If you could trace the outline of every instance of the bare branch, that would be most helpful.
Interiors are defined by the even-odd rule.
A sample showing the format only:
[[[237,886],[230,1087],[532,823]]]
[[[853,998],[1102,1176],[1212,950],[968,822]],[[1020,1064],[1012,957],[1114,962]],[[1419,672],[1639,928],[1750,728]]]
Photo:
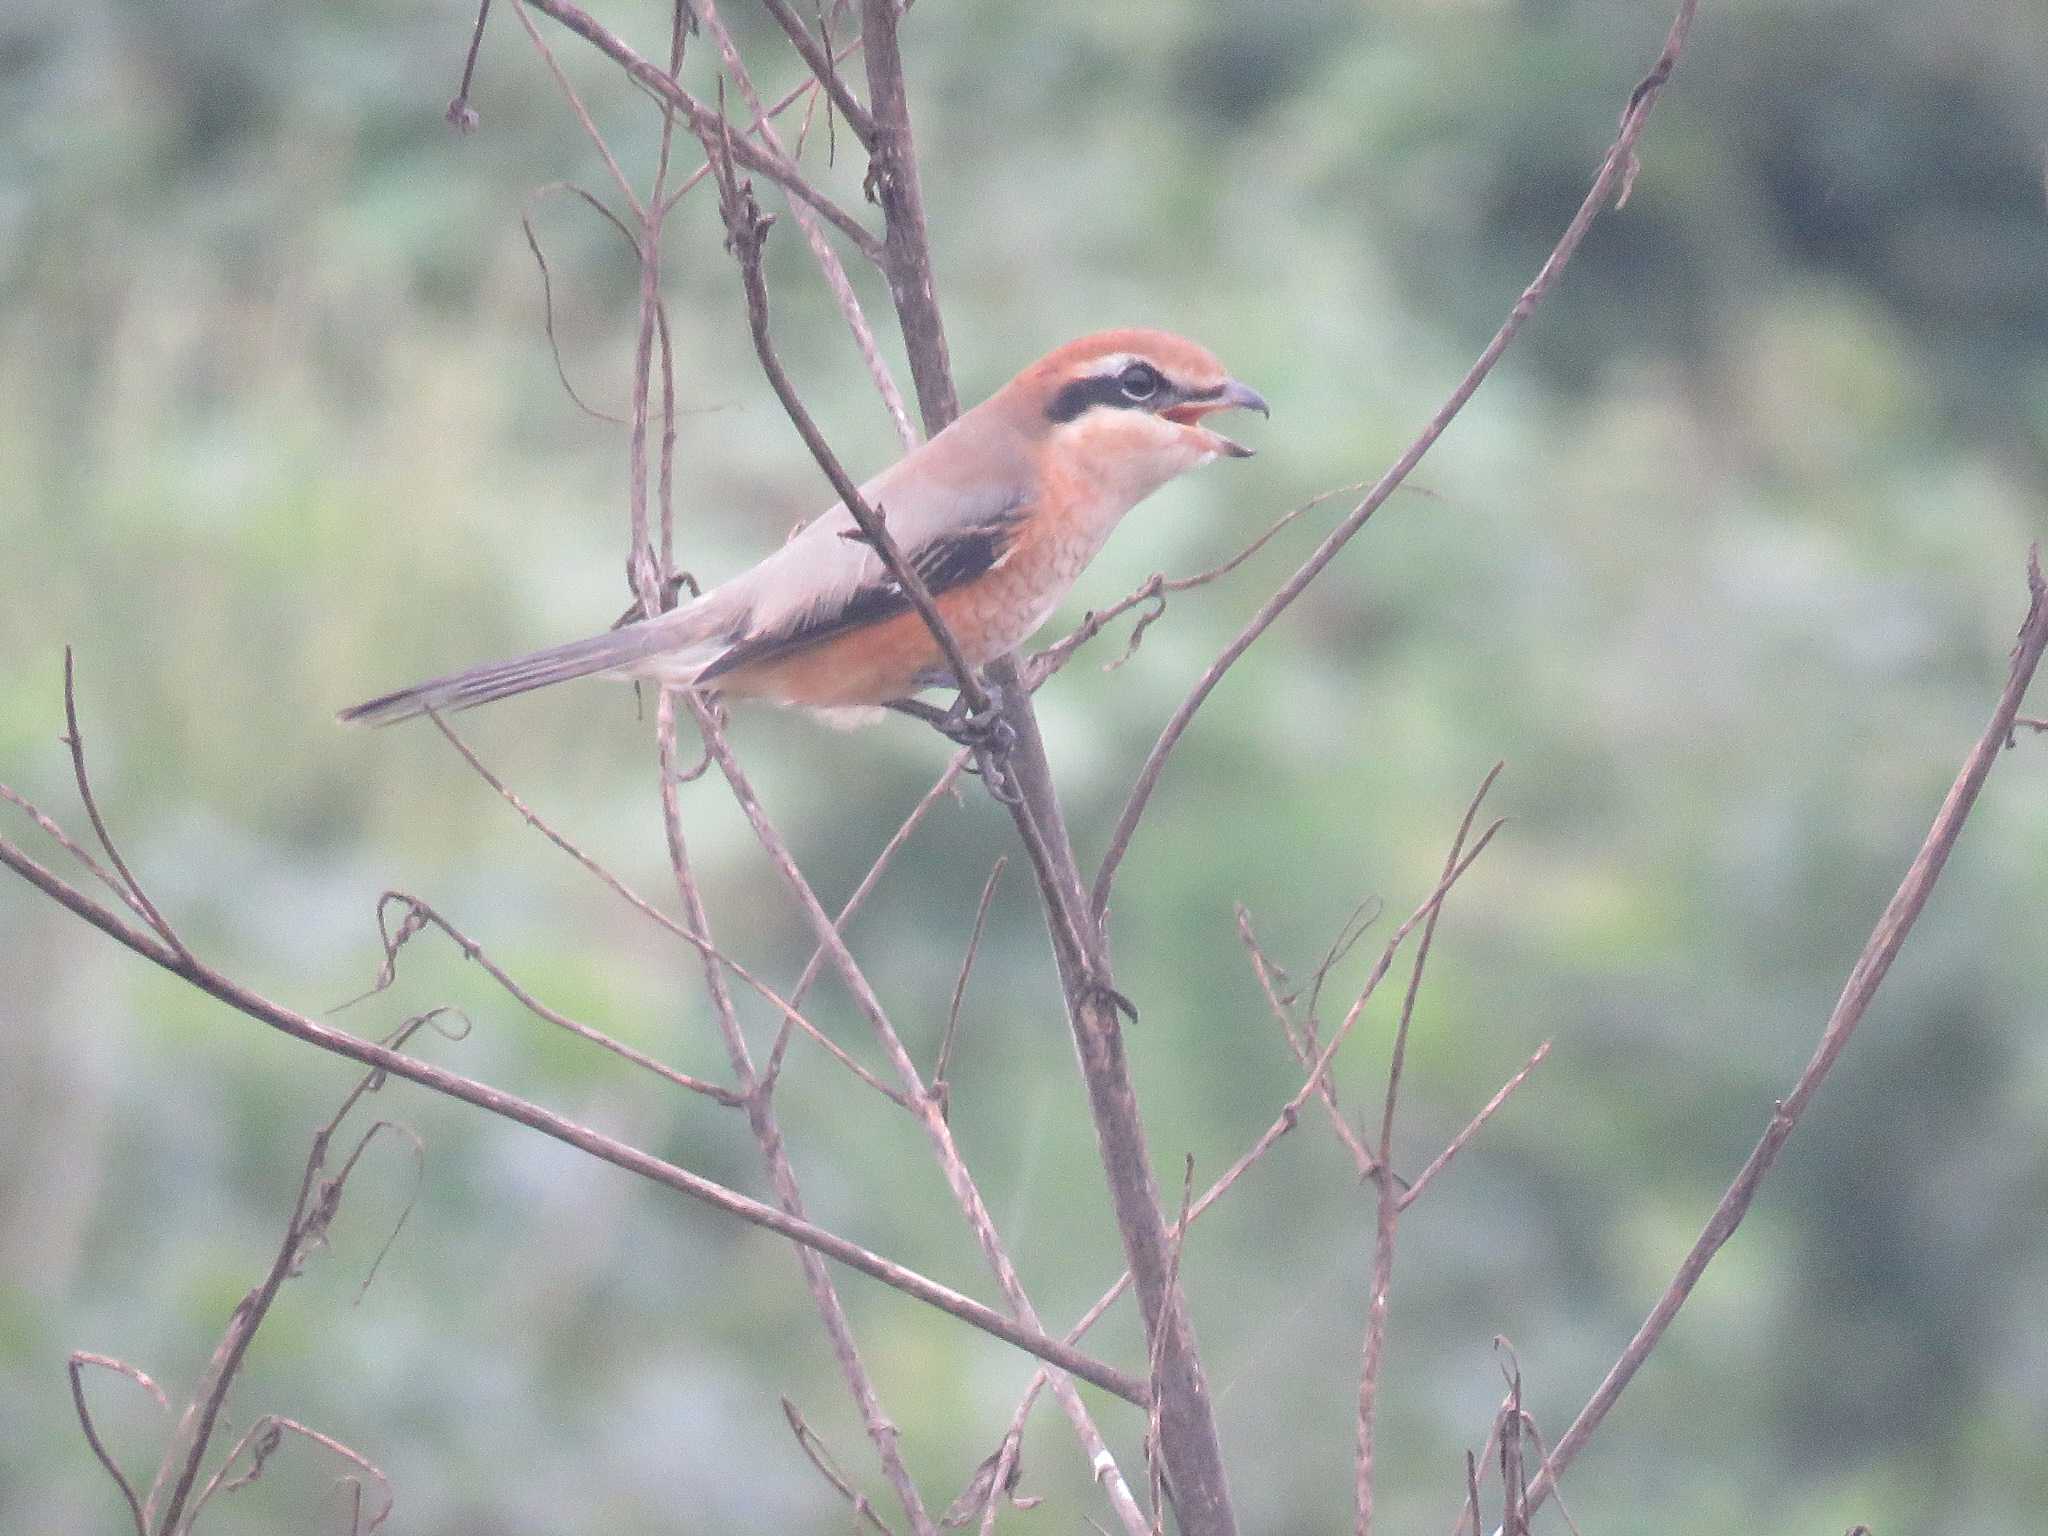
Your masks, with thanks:
[[[624,883],[620,878],[544,819],[516,794],[480,758],[437,711],[428,710],[427,715],[472,768],[532,827],[650,920],[718,962],[778,1012],[784,1020],[786,1029],[801,1029],[822,1041],[823,1035],[799,1011],[798,1004],[784,998],[711,941],[657,907]]]
[[[898,35],[899,13],[895,0],[861,0],[864,50],[872,124],[868,189],[885,213],[885,232],[879,264],[888,282],[902,332],[927,434],[936,434],[960,414],[937,293]]]
[[[330,1027],[263,997],[187,954],[174,951],[153,936],[127,926],[115,914],[33,860],[10,841],[0,837],[0,861],[48,896],[137,954],[247,1016],[313,1046],[381,1070],[542,1133],[608,1163],[807,1246],[1066,1370],[1139,1407],[1145,1403],[1143,1384],[968,1297],[827,1231],[547,1110],[530,1101]]]
[[[695,99],[671,77],[569,0],[525,0],[525,5],[543,12],[592,44],[621,66],[630,78],[676,110],[686,127],[700,138],[719,134],[724,119]],[[808,182],[791,161],[741,138],[732,141],[732,157],[754,172],[768,177],[801,197],[844,234],[865,257],[881,265],[883,244],[861,223]]]
[[[970,1170],[961,1155],[951,1129],[865,975],[774,826],[714,717],[696,693],[684,693],[733,793],[765,853],[830,955],[857,1006],[888,1058],[907,1099],[925,1131],[935,1159],[989,1267],[1018,1321],[1041,1338],[1038,1316]],[[1064,1376],[1054,1376],[1051,1387],[1097,1472],[1107,1467],[1106,1481],[1112,1504],[1132,1536],[1143,1530],[1143,1517],[1079,1394]]]
[[[930,1082],[930,1090],[939,1100],[942,1110],[949,1109],[949,1087],[947,1076],[966,987],[981,941],[991,901],[1007,860],[999,857],[995,862],[982,890],[968,944],[954,987],[939,1051]]]
[[[521,213],[521,224],[527,245],[536,263],[543,289],[545,333],[558,378],[572,402],[588,417],[615,425],[626,425],[625,419],[595,407],[585,400],[568,376],[556,332],[552,273],[541,246],[533,220],[534,209],[542,199],[559,192],[578,197],[620,231],[630,246],[636,245],[632,232],[588,190],[569,182],[554,182],[538,188],[528,196]]]
[[[768,295],[762,268],[762,249],[768,224],[759,211],[749,184],[741,182],[733,172],[730,155],[731,139],[705,135],[706,151],[720,161],[721,206],[728,234],[728,244],[739,264],[751,334],[761,366],[785,411],[861,533],[933,635],[968,706],[979,715],[990,711],[990,698],[919,572],[901,551],[886,524],[886,508],[872,510],[819,431],[777,356],[769,328]]]
[[[1111,671],[1136,652],[1143,631],[1164,612],[1164,594],[1193,590],[1226,577],[1250,559],[1288,525],[1328,500],[1361,488],[1363,482],[1326,491],[1285,512],[1254,539],[1220,564],[1182,578],[1168,578],[1162,573],[1155,574],[1128,595],[1098,612],[1090,611],[1074,629],[1053,644],[1033,654],[1024,669],[1033,692],[1067,663],[1073,653],[1129,610],[1149,602],[1156,605],[1135,627],[1122,657],[1104,667]]]
[[[465,957],[485,971],[508,995],[535,1016],[675,1085],[731,1108],[742,1103],[742,1095],[680,1071],[594,1027],[571,1018],[548,1006],[516,982],[483,948],[428,903],[410,894],[393,890],[381,894],[376,905],[376,919],[385,959],[370,989],[336,1008],[337,1012],[383,992],[396,982],[398,954],[415,935],[430,927],[441,931]],[[406,910],[395,929],[388,925],[387,910],[395,904]]]
[[[474,130],[479,122],[479,116],[469,100],[482,40],[492,0],[479,0],[477,15],[473,27],[457,92],[445,112],[446,120],[460,132],[467,133]]]
[[[1353,1005],[1313,1065],[1302,1087],[1282,1109],[1268,1128],[1186,1211],[1187,1224],[1199,1219],[1237,1183],[1297,1123],[1301,1106],[1323,1085],[1338,1052],[1408,934],[1447,896],[1451,888],[1470,869],[1498,829],[1498,822],[1484,832],[1471,849],[1407,921],[1396,930]],[[1065,1337],[1072,1344],[1083,1337],[1132,1284],[1132,1273],[1128,1268],[1094,1303]],[[1018,1438],[1038,1393],[1048,1381],[1043,1371],[1035,1374],[1011,1423],[1010,1438]],[[1183,1224],[1172,1229],[1173,1240],[1178,1241],[1187,1228]]]
[[[1479,1132],[1508,1099],[1546,1058],[1551,1048],[1552,1041],[1543,1041],[1524,1066],[1502,1086],[1477,1114],[1399,1196],[1398,1205],[1403,1212],[1419,1198],[1423,1190],[1436,1176],[1447,1168],[1456,1156]]]
[[[1381,1124],[1378,1159],[1383,1165],[1391,1162],[1391,1139],[1408,1036],[1424,970],[1442,909],[1440,904],[1429,909],[1412,961],[1409,983],[1405,993],[1392,1048]],[[1484,777],[1465,813],[1445,863],[1444,878],[1455,868],[1483,800],[1506,766],[1504,761],[1497,761]]]
[[[76,1413],[90,1449],[120,1490],[129,1507],[137,1536],[148,1536],[143,1508],[134,1488],[102,1442],[85,1399],[82,1378],[84,1366],[94,1366],[124,1376],[140,1385],[156,1400],[160,1408],[168,1410],[169,1403],[162,1389],[145,1373],[135,1366],[111,1357],[84,1351],[74,1351],[68,1358],[68,1373]]]
[[[1391,1171],[1392,1137],[1408,1037],[1428,955],[1442,910],[1441,894],[1429,904],[1415,950],[1390,1054],[1376,1162],[1372,1175],[1376,1193],[1376,1225],[1357,1403],[1354,1490],[1357,1536],[1370,1536],[1375,1500],[1375,1444],[1377,1393],[1385,1358],[1386,1337],[1401,1192]],[[1464,848],[1483,801],[1506,764],[1497,761],[1485,776],[1468,805],[1449,850],[1439,888],[1446,895],[1461,862]],[[1501,824],[1498,820],[1487,830],[1487,839]]]
[[[99,842],[120,881],[126,902],[176,951],[187,954],[186,946],[133,876],[108,831],[91,786],[77,711],[73,649],[67,644],[64,653],[64,702],[66,721],[64,743],[69,749],[77,792]]]
[[[1579,209],[1532,282],[1517,299],[1506,320],[1425,428],[1296,572],[1266,602],[1195,683],[1167,723],[1144,762],[1112,832],[1091,892],[1091,910],[1099,921],[1106,912],[1114,879],[1169,756],[1203,703],[1235,662],[1279,617],[1394,492],[1454,420],[1567,267],[1591,224],[1632,171],[1635,148],[1660,92],[1674,70],[1689,34],[1698,0],[1682,0],[1656,65],[1632,92],[1618,134]]]
[[[807,103],[805,123],[806,129],[809,121],[809,108],[814,105],[821,88],[814,79],[795,86],[768,108],[747,130],[748,134],[758,137],[763,122],[780,116],[801,99]],[[713,162],[707,157],[667,198],[661,209],[665,215],[690,191],[711,175]],[[834,55],[835,63],[845,61],[860,49],[860,40],[856,38]],[[799,154],[804,140],[804,132],[800,131],[798,141]]]
[[[829,94],[840,113],[864,147],[871,146],[875,136],[873,118],[854,96],[828,48],[813,38],[803,20],[785,0],[762,0],[763,6],[783,30],[797,51]]]
[[[0,784],[0,798],[16,806],[32,819],[42,831],[74,857],[80,864],[138,917],[147,922],[150,914],[137,900],[126,884],[97,860],[58,823],[27,798],[5,784]]]
[[[2029,606],[2011,657],[2009,673],[1987,729],[1966,758],[1918,852],[1852,968],[1813,1055],[1787,1096],[1775,1106],[1764,1132],[1683,1261],[1671,1283],[1529,1486],[1529,1509],[1537,1509],[1597,1429],[1685,1303],[1709,1263],[1741,1222],[1775,1159],[1855,1031],[1934,888],[2001,748],[2010,740],[2021,702],[2048,646],[2048,586],[2044,586],[2037,544],[2028,553]]]
[[[878,1516],[865,1496],[852,1486],[819,1436],[811,1429],[794,1403],[786,1395],[781,1401],[786,1420],[806,1457],[825,1479],[852,1507],[859,1522],[863,1522],[885,1536],[893,1536],[888,1526]]]
[[[823,277],[850,330],[870,375],[906,451],[916,445],[916,434],[909,421],[904,401],[884,360],[842,263],[827,241],[815,215],[801,199],[786,193],[792,214],[804,236]],[[727,71],[757,119],[759,135],[773,152],[787,155],[731,37],[717,11],[715,0],[691,0],[705,26],[711,30]],[[821,53],[819,62],[831,84],[841,79]],[[872,127],[862,134],[860,122],[853,123],[864,144],[872,138]]]
[[[1239,936],[1249,952],[1256,975],[1274,1017],[1300,1065],[1310,1067],[1314,1055],[1312,1038],[1297,1033],[1286,1000],[1280,996],[1275,984],[1276,972],[1268,961],[1252,929],[1248,910],[1240,904],[1235,910]],[[1336,1089],[1326,1074],[1318,1074],[1315,1080],[1317,1095],[1325,1106],[1333,1131],[1352,1157],[1360,1181],[1368,1178],[1377,1161],[1338,1106]]]
[[[366,1524],[361,1523],[359,1507],[351,1521],[351,1531],[376,1532],[388,1518],[395,1505],[390,1479],[383,1470],[357,1451],[334,1438],[287,1417],[275,1414],[260,1416],[236,1444],[192,1505],[188,1526],[216,1492],[233,1492],[260,1479],[270,1457],[280,1446],[285,1433],[297,1434],[356,1466],[377,1482],[384,1501],[381,1508]],[[250,1466],[246,1472],[228,1481],[227,1472],[247,1452],[250,1456]]]
[[[565,74],[527,11],[527,3],[515,3],[513,10],[556,84],[571,107],[586,136],[598,151],[627,205],[637,221],[645,221],[646,211],[602,134],[597,128],[579,94]]]

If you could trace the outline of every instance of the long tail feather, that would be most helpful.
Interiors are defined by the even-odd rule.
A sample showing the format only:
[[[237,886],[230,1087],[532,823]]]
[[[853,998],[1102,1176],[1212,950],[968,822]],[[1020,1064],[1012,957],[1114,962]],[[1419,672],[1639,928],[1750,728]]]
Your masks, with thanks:
[[[342,723],[385,725],[432,711],[454,712],[572,679],[619,669],[663,651],[687,652],[692,646],[670,625],[659,622],[637,624],[504,661],[486,664],[408,687],[339,711],[338,718]],[[704,660],[709,662],[716,648],[706,645]],[[686,658],[679,654],[677,672]]]

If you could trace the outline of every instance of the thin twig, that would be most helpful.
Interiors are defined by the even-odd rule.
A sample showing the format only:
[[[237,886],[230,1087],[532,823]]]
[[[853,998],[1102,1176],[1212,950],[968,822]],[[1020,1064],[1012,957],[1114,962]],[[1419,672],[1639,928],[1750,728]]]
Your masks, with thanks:
[[[683,693],[760,845],[830,956],[854,1001],[883,1050],[916,1117],[924,1129],[934,1157],[1008,1305],[1020,1323],[1043,1338],[1037,1314],[950,1127],[867,978],[775,827],[720,727],[698,694]],[[1093,1467],[1110,1469],[1105,1476],[1111,1502],[1131,1536],[1141,1536],[1144,1519],[1091,1415],[1070,1380],[1056,1374],[1050,1385]]]
[[[1385,951],[1365,981],[1354,1004],[1314,1062],[1301,1088],[1281,1109],[1271,1124],[1188,1209],[1187,1223],[1200,1219],[1298,1123],[1300,1109],[1325,1081],[1336,1056],[1409,933],[1435,908],[1476,861],[1498,829],[1498,822],[1483,833],[1470,851],[1389,939]],[[1083,1315],[1065,1337],[1072,1344],[1085,1336],[1132,1284],[1132,1273],[1128,1268]],[[1035,1374],[1012,1421],[1010,1435],[1019,1437],[1033,1402],[1048,1380],[1042,1371]],[[1174,1240],[1179,1240],[1186,1227],[1172,1228]]]
[[[873,383],[906,451],[915,446],[917,439],[900,392],[888,368],[844,268],[821,229],[818,218],[801,199],[785,191],[792,214],[851,333]],[[772,151],[788,156],[736,47],[717,10],[716,0],[691,0],[705,26],[711,30],[727,71],[757,120],[760,137]],[[864,134],[856,122],[856,132],[865,145],[873,137],[871,124]],[[837,73],[826,66],[831,81],[840,81]],[[771,10],[781,0],[768,0]]]
[[[1104,666],[1105,671],[1114,670],[1135,655],[1145,630],[1165,612],[1164,594],[1177,594],[1208,585],[1236,571],[1290,524],[1333,498],[1361,489],[1363,481],[1323,492],[1281,514],[1254,539],[1218,565],[1185,577],[1171,578],[1157,572],[1125,597],[1101,610],[1089,612],[1068,634],[1031,656],[1025,671],[1033,691],[1067,664],[1073,653],[1125,613],[1147,602],[1155,604],[1136,624],[1122,654]]]
[[[947,1074],[956,1037],[961,1009],[967,985],[980,945],[988,913],[997,884],[1008,861],[1000,856],[995,862],[982,890],[969,940],[954,987],[939,1051],[930,1080],[930,1090],[939,1100],[942,1110],[949,1110],[949,1086]]]
[[[1996,759],[2010,738],[2022,700],[2048,646],[2048,586],[2043,583],[2038,544],[2028,551],[2029,606],[2012,653],[2008,676],[1987,729],[1966,758],[1918,852],[1852,968],[1812,1056],[1786,1097],[1775,1106],[1764,1132],[1679,1267],[1675,1277],[1529,1486],[1529,1510],[1536,1510],[1597,1429],[1685,1303],[1709,1263],[1740,1224],[1779,1153],[1855,1031],[1934,888]]]
[[[751,335],[763,371],[789,418],[863,536],[933,636],[969,709],[983,715],[991,708],[989,696],[915,565],[902,552],[886,524],[885,507],[880,514],[868,504],[821,434],[777,356],[770,331],[768,294],[762,267],[762,252],[767,227],[748,183],[742,182],[732,169],[732,140],[707,133],[703,138],[708,153],[720,159],[721,204],[730,247],[739,265]]]
[[[853,1508],[858,1523],[863,1522],[885,1536],[894,1536],[863,1494],[853,1487],[822,1440],[810,1427],[792,1400],[785,1396],[781,1400],[785,1417],[800,1448],[816,1470]]]
[[[743,1095],[687,1074],[589,1025],[560,1013],[526,990],[487,954],[484,948],[423,899],[389,889],[380,895],[374,912],[385,959],[369,990],[334,1009],[338,1012],[389,989],[396,981],[399,951],[417,934],[430,926],[444,934],[467,959],[477,964],[510,996],[531,1014],[675,1085],[731,1108],[743,1102]],[[405,911],[395,929],[388,923],[387,910],[395,904]]]
[[[361,1522],[359,1508],[351,1519],[351,1531],[374,1532],[382,1526],[393,1510],[395,1502],[389,1477],[365,1456],[340,1441],[287,1417],[268,1413],[256,1420],[233,1448],[193,1503],[189,1520],[193,1522],[215,1492],[231,1492],[255,1482],[261,1476],[270,1456],[279,1448],[287,1431],[310,1441],[360,1468],[377,1482],[383,1495],[383,1507],[365,1524]],[[227,1472],[246,1451],[251,1457],[250,1470],[229,1481]]]
[[[882,1405],[829,1272],[819,1254],[798,1243],[793,1249],[835,1358],[880,1463],[917,1536],[936,1536],[936,1531],[901,1454],[899,1432]],[[665,105],[662,163],[650,204],[661,211],[647,221],[641,252],[644,343],[650,317],[660,342],[663,426],[659,480],[661,544],[657,552],[646,548],[647,520],[643,512],[633,518],[629,568],[656,570],[658,589],[666,591],[673,559],[673,467],[675,408],[673,359],[667,320],[653,281],[660,222],[672,204],[663,201],[661,185],[675,113]],[[805,1217],[803,1197],[769,1093],[764,1093],[728,987],[710,949],[699,949],[714,1019],[742,1092],[751,1130],[780,1207],[794,1218]],[[657,745],[663,827],[673,874],[689,927],[710,938],[710,917],[691,863],[681,817],[674,694],[664,688],[657,706]],[[901,1104],[901,1099],[790,1008],[781,1029],[800,1024],[866,1082]],[[635,423],[644,423],[648,413],[650,355],[643,343],[632,385]],[[686,12],[684,0],[676,0],[672,24],[671,75],[680,61]],[[645,496],[644,430],[634,440],[634,495]],[[705,704],[698,718],[715,720],[715,710]],[[695,772],[708,770],[711,752],[707,741],[704,763]],[[759,126],[768,133],[768,114],[761,113]]]
[[[655,906],[532,809],[492,771],[436,710],[425,712],[474,771],[531,826],[648,919],[717,961],[780,1014],[787,1028],[800,1029],[820,1040],[824,1037],[791,1000],[785,999],[738,961],[684,923]]]
[[[1442,908],[1438,905],[1427,916],[1411,964],[1409,982],[1403,1000],[1390,1058],[1377,1157],[1381,1164],[1391,1163],[1391,1142],[1407,1042],[1424,971]],[[1484,777],[1465,814],[1446,860],[1445,874],[1455,867],[1481,804],[1507,764],[1498,760]]]
[[[85,1398],[82,1380],[83,1367],[94,1366],[124,1376],[142,1386],[157,1402],[160,1408],[168,1410],[168,1399],[160,1387],[145,1373],[138,1368],[112,1357],[84,1351],[73,1351],[68,1360],[68,1373],[76,1413],[90,1449],[120,1490],[129,1507],[137,1536],[148,1536],[143,1508],[134,1488],[101,1440]]]
[[[1632,172],[1635,148],[1660,92],[1674,70],[1689,34],[1698,0],[1681,0],[1657,63],[1631,94],[1618,134],[1581,205],[1534,279],[1518,298],[1505,321],[1424,429],[1299,569],[1266,602],[1202,674],[1166,724],[1142,766],[1113,829],[1091,891],[1091,910],[1099,921],[1106,911],[1115,876],[1171,754],[1198,710],[1235,662],[1285,611],[1396,490],[1463,409],[1536,308],[1557,283],[1594,220]]]
[[[469,98],[480,50],[481,43],[490,9],[491,0],[480,0],[456,95],[451,100],[445,114],[449,123],[463,133],[473,132],[479,122],[479,115],[470,103]]]
[[[971,755],[963,748],[954,754],[947,766],[889,838],[836,916],[834,926],[843,935],[849,921],[872,892],[889,864],[928,814],[943,799],[957,794],[954,788]],[[790,996],[799,1006],[829,959],[828,948],[821,943],[815,947]]]
[[[599,152],[636,221],[644,220],[647,212],[581,99],[528,13],[529,0],[513,5],[513,10],[556,84],[568,102],[588,138]]]
[[[1370,1536],[1374,1512],[1377,1391],[1385,1360],[1387,1327],[1401,1192],[1392,1173],[1392,1138],[1408,1038],[1426,963],[1444,904],[1440,897],[1429,905],[1410,964],[1410,973],[1391,1048],[1375,1166],[1371,1175],[1375,1190],[1375,1231],[1357,1401],[1354,1476],[1356,1536]],[[1505,765],[1497,761],[1485,776],[1468,805],[1449,850],[1439,887],[1447,894],[1480,808]],[[1496,820],[1487,837],[1502,824]]]
[[[864,147],[872,145],[875,129],[872,117],[864,106],[854,97],[829,48],[812,38],[803,20],[785,0],[762,0],[763,6],[775,20],[812,72],[817,82],[824,87],[841,115]]]
[[[328,1148],[343,1119],[378,1077],[374,1072],[355,1087],[329,1121],[314,1134],[290,1218],[267,1273],[237,1304],[202,1378],[202,1386],[181,1417],[144,1507],[153,1514],[159,1494],[169,1486],[158,1529],[166,1533],[180,1531],[180,1518],[205,1459],[218,1419],[248,1350],[285,1281],[299,1272],[309,1251],[322,1243],[340,1207],[354,1162],[325,1178]]]
[[[74,653],[68,644],[64,651],[64,701],[66,724],[64,743],[69,750],[77,792],[99,842],[127,894],[128,904],[141,915],[164,941],[181,954],[190,952],[131,872],[110,835],[91,786],[76,703]]]
[[[542,1133],[608,1163],[807,1246],[1066,1370],[1139,1407],[1145,1403],[1143,1384],[953,1290],[832,1233],[547,1110],[530,1101],[336,1029],[261,996],[222,973],[123,922],[115,913],[44,867],[10,841],[0,837],[0,862],[49,897],[143,958],[247,1016],[314,1047],[365,1064]]]
[[[1275,984],[1276,972],[1268,961],[1251,926],[1249,911],[1240,904],[1235,911],[1240,941],[1246,946],[1256,975],[1272,1013],[1300,1066],[1309,1067],[1314,1055],[1312,1039],[1296,1032],[1286,1000],[1280,996]],[[1317,1078],[1317,1095],[1323,1102],[1335,1135],[1352,1157],[1359,1181],[1369,1178],[1376,1160],[1338,1105],[1335,1087],[1326,1074]]]
[[[1486,1104],[1399,1196],[1398,1207],[1403,1212],[1418,1199],[1425,1188],[1437,1175],[1446,1169],[1457,1155],[1505,1104],[1509,1098],[1546,1058],[1551,1048],[1551,1040],[1542,1042],[1523,1067],[1500,1088]]]
[[[526,7],[543,12],[577,34],[618,63],[635,82],[675,109],[687,128],[700,138],[720,133],[723,119],[688,93],[674,79],[569,0],[524,0]],[[883,245],[865,226],[811,184],[791,161],[743,138],[733,140],[732,156],[750,170],[766,176],[800,196],[845,235],[864,256],[880,265]]]
[[[7,785],[0,784],[0,799],[16,806],[32,819],[42,831],[67,851],[92,875],[145,922],[149,921],[149,912],[117,876],[100,863],[57,822],[24,796]]]
[[[1498,1440],[1503,1492],[1502,1536],[1529,1536],[1529,1517],[1528,1482],[1521,1455],[1521,1447],[1524,1416],[1521,1401],[1521,1380],[1518,1365],[1513,1365],[1510,1353],[1508,1405]],[[1496,1339],[1497,1348],[1504,1344],[1504,1340]]]
[[[632,231],[609,209],[587,189],[570,182],[560,181],[541,186],[528,195],[521,212],[521,227],[541,278],[544,307],[544,329],[559,381],[572,402],[588,417],[614,425],[627,425],[625,419],[594,406],[584,399],[568,375],[556,329],[552,272],[541,246],[534,223],[534,211],[540,201],[553,194],[564,193],[578,197],[619,231],[630,247],[636,246]]]
[[[822,88],[815,79],[799,83],[766,109],[766,113],[747,128],[748,135],[759,136],[762,122],[782,115],[800,100],[807,103],[806,128],[808,124],[808,110],[815,102]],[[708,156],[669,195],[663,206],[665,215],[689,192],[712,174],[712,160]],[[860,49],[860,41],[857,37],[834,56],[836,61],[843,62]],[[800,151],[806,134],[800,130],[798,144]]]

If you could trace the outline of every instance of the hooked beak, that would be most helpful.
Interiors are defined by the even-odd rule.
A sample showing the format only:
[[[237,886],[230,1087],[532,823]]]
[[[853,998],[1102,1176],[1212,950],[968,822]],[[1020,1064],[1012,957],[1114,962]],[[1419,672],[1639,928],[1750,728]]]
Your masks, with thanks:
[[[1234,379],[1227,379],[1215,392],[1171,408],[1162,413],[1165,417],[1202,434],[1216,453],[1232,457],[1245,458],[1253,456],[1253,450],[1200,425],[1203,417],[1215,412],[1233,409],[1255,410],[1263,416],[1270,417],[1269,405],[1256,390]]]

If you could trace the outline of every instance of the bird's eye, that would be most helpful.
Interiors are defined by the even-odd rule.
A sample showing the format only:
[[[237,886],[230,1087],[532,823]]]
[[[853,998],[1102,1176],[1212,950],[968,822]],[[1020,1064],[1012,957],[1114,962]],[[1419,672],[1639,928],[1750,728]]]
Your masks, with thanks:
[[[1118,387],[1125,397],[1137,403],[1149,400],[1163,388],[1165,382],[1159,372],[1146,363],[1134,362],[1125,368],[1118,377]]]

